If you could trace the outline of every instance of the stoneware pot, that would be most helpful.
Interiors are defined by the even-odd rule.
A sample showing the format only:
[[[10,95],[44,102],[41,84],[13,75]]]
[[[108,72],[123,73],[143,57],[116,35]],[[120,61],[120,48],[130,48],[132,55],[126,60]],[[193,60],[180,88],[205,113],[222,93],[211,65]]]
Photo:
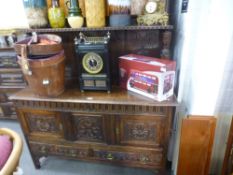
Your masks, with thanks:
[[[111,16],[110,14],[109,21],[110,26],[126,26],[130,25],[130,15],[126,14],[112,14]]]

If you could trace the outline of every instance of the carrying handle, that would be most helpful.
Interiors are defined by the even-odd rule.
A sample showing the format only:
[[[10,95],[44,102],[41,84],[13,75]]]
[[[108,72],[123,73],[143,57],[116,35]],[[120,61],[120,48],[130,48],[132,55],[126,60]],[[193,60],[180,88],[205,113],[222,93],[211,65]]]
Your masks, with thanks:
[[[21,57],[20,62],[22,69],[23,73],[27,75],[32,75],[32,72],[29,67],[29,63],[27,57],[27,45],[22,45],[21,48]]]

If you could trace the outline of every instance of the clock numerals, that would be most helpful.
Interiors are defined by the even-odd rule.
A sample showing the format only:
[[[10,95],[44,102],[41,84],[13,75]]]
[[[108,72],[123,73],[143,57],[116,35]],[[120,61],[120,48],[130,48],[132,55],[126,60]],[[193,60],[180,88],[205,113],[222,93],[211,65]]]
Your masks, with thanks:
[[[97,54],[93,52],[88,52],[90,53],[85,54],[82,61],[83,68],[89,73],[93,74],[97,74],[98,73],[102,70],[103,66],[103,60],[100,55]]]
[[[157,8],[157,2],[153,1],[148,1],[145,6],[145,9],[146,13],[147,13],[151,14],[156,12]]]

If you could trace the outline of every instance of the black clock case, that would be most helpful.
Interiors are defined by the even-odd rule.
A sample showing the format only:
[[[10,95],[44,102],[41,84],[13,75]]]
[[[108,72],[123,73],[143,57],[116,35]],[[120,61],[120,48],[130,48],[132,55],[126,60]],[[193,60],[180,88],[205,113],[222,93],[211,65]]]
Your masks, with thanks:
[[[105,90],[108,92],[112,91],[111,90],[110,67],[110,63],[109,50],[108,43],[98,43],[94,44],[94,43],[89,44],[81,43],[77,43],[79,44],[75,44],[75,50],[78,61],[78,72],[80,89],[81,91],[90,90]],[[93,52],[99,54],[103,60],[103,67],[101,71],[99,73],[95,74],[91,74],[86,71],[83,67],[82,62],[82,60],[85,54],[90,53],[88,52]],[[84,82],[86,81],[84,80],[89,80],[94,82],[94,85],[92,86],[86,86]],[[98,81],[105,81],[106,85],[107,86],[97,86],[96,83]],[[83,74],[87,75],[88,76],[83,76]]]

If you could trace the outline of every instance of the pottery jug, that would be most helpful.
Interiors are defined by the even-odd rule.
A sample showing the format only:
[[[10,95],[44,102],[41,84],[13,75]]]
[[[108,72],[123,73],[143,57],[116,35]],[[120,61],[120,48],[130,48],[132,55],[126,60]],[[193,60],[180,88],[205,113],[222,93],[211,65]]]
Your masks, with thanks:
[[[76,0],[70,0],[66,2],[66,3],[68,10],[68,15],[67,19],[69,24],[72,28],[78,28],[83,26],[84,21],[81,10],[79,6],[79,5]]]
[[[63,28],[65,25],[65,16],[64,11],[59,5],[59,4],[58,0],[52,0],[52,6],[49,8],[48,13],[49,22],[51,27],[54,28]]]

